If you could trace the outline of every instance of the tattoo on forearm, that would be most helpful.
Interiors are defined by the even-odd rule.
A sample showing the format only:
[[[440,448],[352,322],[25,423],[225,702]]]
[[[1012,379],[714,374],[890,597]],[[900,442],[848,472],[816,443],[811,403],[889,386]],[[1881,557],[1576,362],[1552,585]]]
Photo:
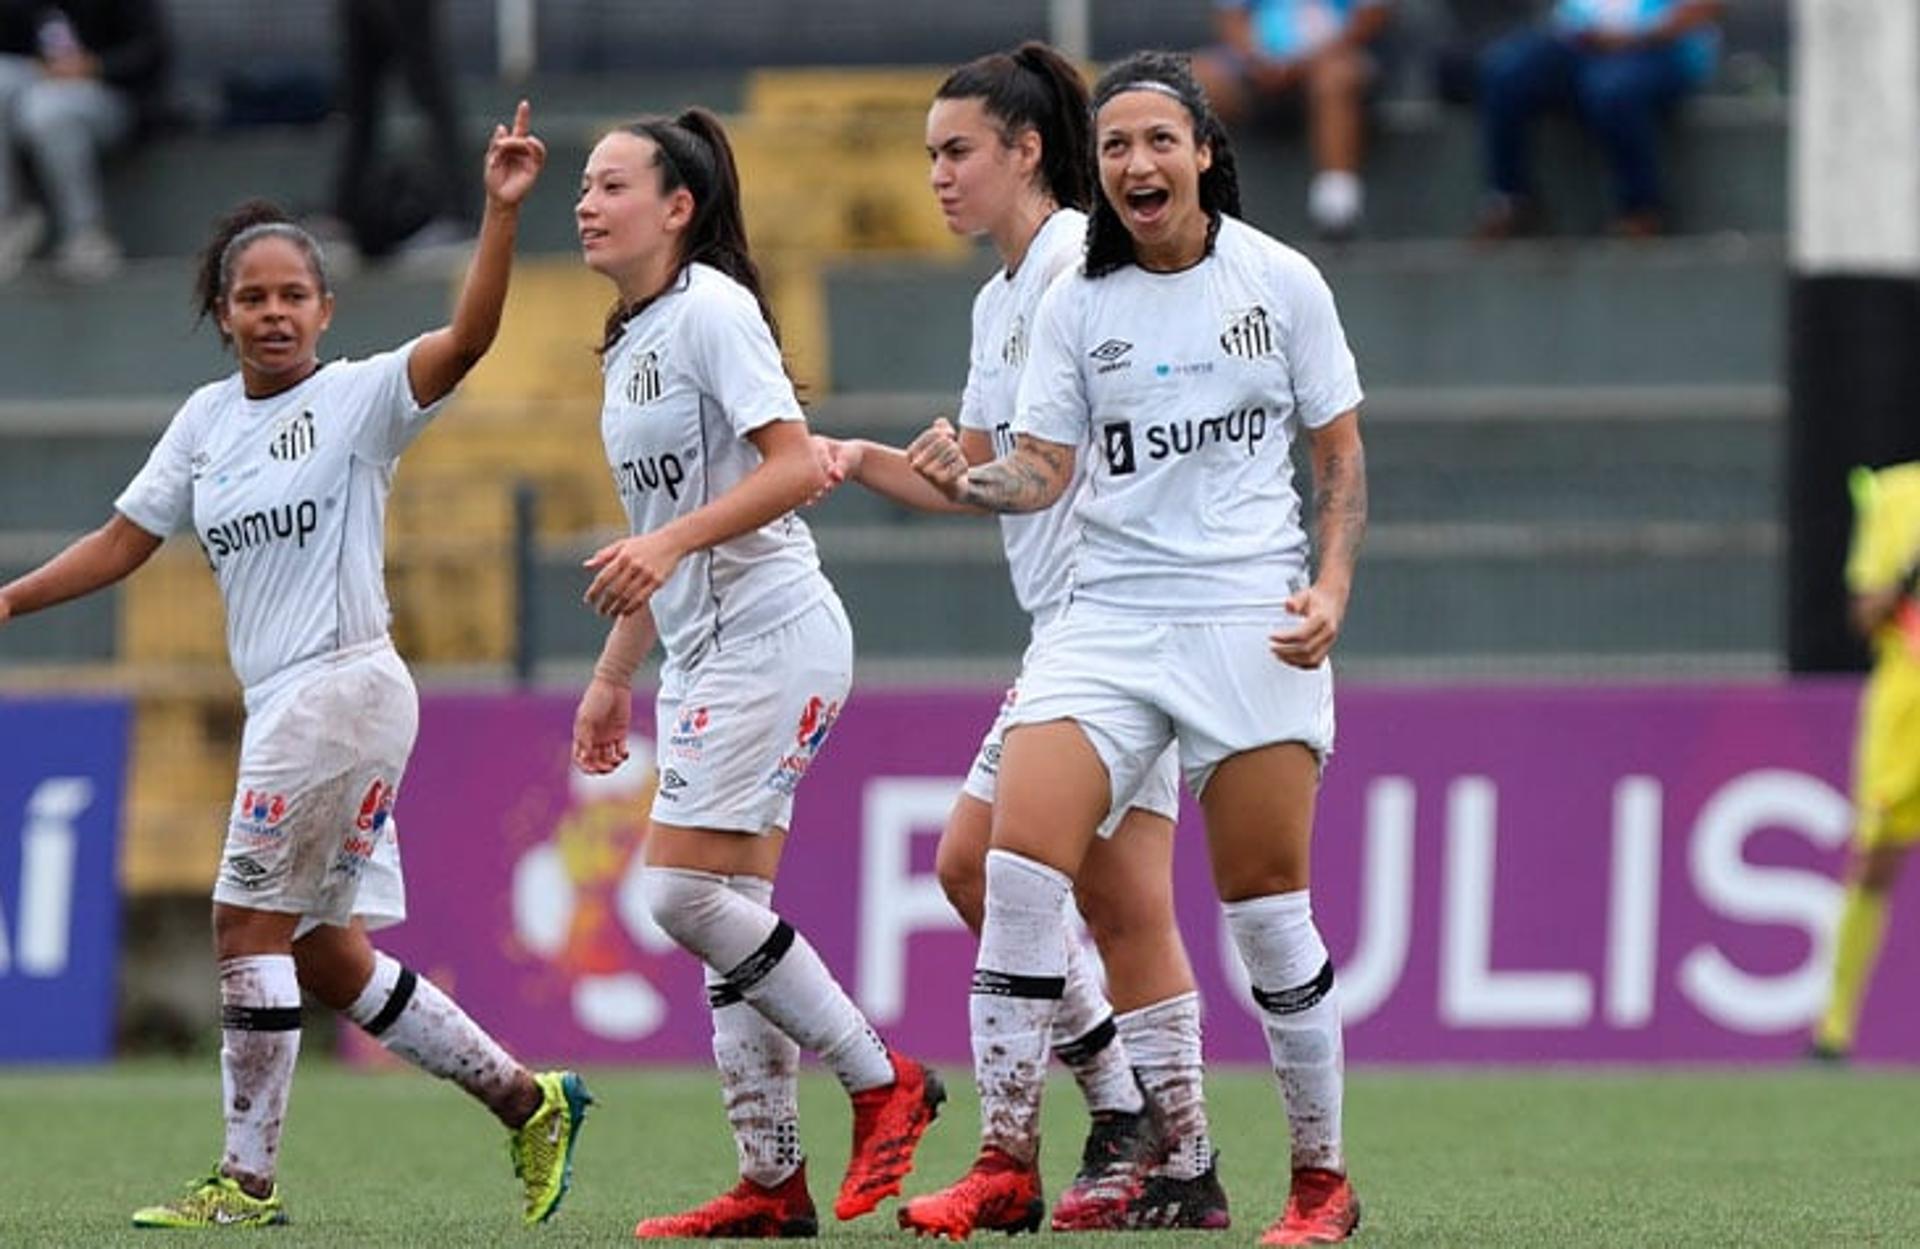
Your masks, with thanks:
[[[1357,559],[1366,528],[1368,507],[1364,451],[1358,445],[1349,453],[1331,453],[1321,460],[1315,483],[1315,527],[1321,570],[1337,566],[1350,573]]]
[[[1021,435],[1013,452],[999,460],[973,468],[967,475],[963,501],[974,507],[997,512],[1029,512],[1043,509],[1056,500],[1070,477],[1073,464],[1072,448]]]

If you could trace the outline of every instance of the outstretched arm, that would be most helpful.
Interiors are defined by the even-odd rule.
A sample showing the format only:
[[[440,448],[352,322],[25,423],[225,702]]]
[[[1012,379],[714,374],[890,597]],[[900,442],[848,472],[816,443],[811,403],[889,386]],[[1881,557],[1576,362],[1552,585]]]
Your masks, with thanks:
[[[970,466],[950,424],[942,418],[916,438],[905,453],[912,468],[951,501],[986,511],[1022,513],[1042,510],[1057,501],[1073,477],[1076,453],[1072,446],[1043,440],[1028,434],[1017,434],[1014,449],[1005,456],[979,466]]]
[[[77,598],[121,580],[144,563],[161,544],[161,540],[117,512],[103,526],[76,541],[36,569],[0,588],[0,622]]]
[[[829,486],[837,485],[841,480],[851,480],[898,504],[919,511],[949,513],[971,513],[978,510],[949,498],[913,468],[905,450],[863,439],[838,440],[822,438],[829,451]],[[982,465],[994,459],[990,435],[978,429],[964,428],[958,432],[958,447],[969,465]]]
[[[416,403],[429,407],[450,393],[490,348],[497,334],[510,278],[520,207],[539,175],[546,156],[543,142],[529,132],[530,108],[524,99],[518,105],[511,130],[497,124],[486,153],[485,169],[486,205],[472,260],[450,324],[419,339],[408,360],[409,383]]]

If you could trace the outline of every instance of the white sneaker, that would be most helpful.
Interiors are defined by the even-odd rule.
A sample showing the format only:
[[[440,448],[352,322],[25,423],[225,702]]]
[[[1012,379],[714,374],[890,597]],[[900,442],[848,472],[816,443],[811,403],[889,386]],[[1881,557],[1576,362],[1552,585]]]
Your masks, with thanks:
[[[57,249],[54,262],[57,273],[66,280],[81,283],[93,283],[107,280],[117,275],[123,266],[123,252],[116,240],[102,228],[89,227],[64,240]]]
[[[46,217],[38,208],[26,207],[0,218],[0,283],[6,283],[18,276],[25,264],[39,248],[46,234]]]

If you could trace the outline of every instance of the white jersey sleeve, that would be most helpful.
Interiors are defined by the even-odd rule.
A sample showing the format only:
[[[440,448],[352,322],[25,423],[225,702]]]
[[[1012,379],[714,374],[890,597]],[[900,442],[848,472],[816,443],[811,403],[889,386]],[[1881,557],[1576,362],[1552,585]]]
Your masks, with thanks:
[[[1013,431],[1080,449],[1090,442],[1090,414],[1080,341],[1083,312],[1079,295],[1085,280],[1076,269],[1068,269],[1057,278],[1042,297],[1035,318],[1027,362],[1019,385]]]
[[[195,414],[199,409],[200,393],[196,393],[177,411],[141,469],[116,500],[115,509],[145,531],[162,539],[190,526],[193,519],[193,468],[195,433]]]
[[[415,400],[409,376],[410,357],[422,338],[417,337],[400,347],[353,363],[357,394],[350,410],[362,420],[353,447],[362,458],[376,464],[391,464],[443,409],[452,392],[426,407]]]
[[[988,323],[992,309],[994,284],[1002,280],[1002,275],[997,271],[976,294],[972,307],[968,371],[960,402],[956,424],[962,429],[972,429],[991,434],[998,421],[1006,419],[1004,415],[992,412],[987,394],[986,380],[990,372],[991,329]]]
[[[714,284],[703,288],[703,297],[692,300],[681,326],[688,368],[696,387],[719,405],[734,433],[743,438],[758,428],[777,421],[804,421],[804,417],[771,331],[751,293],[739,286]]]
[[[1302,426],[1317,430],[1344,413],[1358,407],[1362,399],[1356,364],[1340,322],[1331,289],[1316,267],[1302,255],[1291,251],[1275,256],[1273,282],[1282,295],[1278,305],[1289,315],[1283,340],[1296,414]]]

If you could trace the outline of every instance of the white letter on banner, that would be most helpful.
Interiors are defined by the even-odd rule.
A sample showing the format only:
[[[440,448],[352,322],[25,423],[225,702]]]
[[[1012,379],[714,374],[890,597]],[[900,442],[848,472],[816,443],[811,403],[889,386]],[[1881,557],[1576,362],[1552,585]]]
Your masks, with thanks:
[[[1401,978],[1409,951],[1413,902],[1416,794],[1412,781],[1402,777],[1380,777],[1367,787],[1364,888],[1360,934],[1351,958],[1339,968],[1341,1014],[1350,1024],[1366,1018],[1387,1001]]]
[[[1440,1010],[1442,1022],[1455,1027],[1527,1027],[1578,1028],[1591,1018],[1593,989],[1590,978],[1577,972],[1495,972],[1490,968],[1494,897],[1496,789],[1487,777],[1461,777],[1448,788],[1447,863],[1444,886]]]
[[[913,875],[911,852],[915,835],[942,828],[961,782],[953,778],[883,778],[868,782],[863,795],[859,954],[857,1000],[874,1023],[893,1023],[903,1015],[906,1003],[906,942],[914,932],[964,929],[964,923],[949,904],[934,874]]]
[[[1640,775],[1622,778],[1614,790],[1614,826],[1609,919],[1605,1013],[1608,1023],[1617,1028],[1645,1027],[1653,1016],[1656,984],[1662,829],[1662,790],[1658,780]]]
[[[79,837],[73,821],[93,802],[93,782],[85,778],[61,777],[41,781],[29,799],[22,851],[18,961],[23,974],[45,977],[56,977],[66,970],[70,949],[72,897]]]
[[[1690,844],[1690,868],[1697,892],[1721,915],[1748,923],[1788,923],[1808,933],[1811,948],[1805,962],[1789,974],[1761,977],[1744,973],[1716,948],[1705,944],[1690,951],[1679,968],[1682,988],[1705,1016],[1729,1028],[1746,1033],[1771,1033],[1804,1028],[1818,1014],[1828,986],[1833,938],[1843,888],[1822,874],[1779,867],[1760,868],[1743,862],[1742,849],[1749,835],[1765,827],[1790,827],[1826,849],[1841,846],[1851,834],[1852,808],[1845,797],[1819,778],[1787,770],[1757,770],[1730,781],[1707,803],[1696,822]]]

